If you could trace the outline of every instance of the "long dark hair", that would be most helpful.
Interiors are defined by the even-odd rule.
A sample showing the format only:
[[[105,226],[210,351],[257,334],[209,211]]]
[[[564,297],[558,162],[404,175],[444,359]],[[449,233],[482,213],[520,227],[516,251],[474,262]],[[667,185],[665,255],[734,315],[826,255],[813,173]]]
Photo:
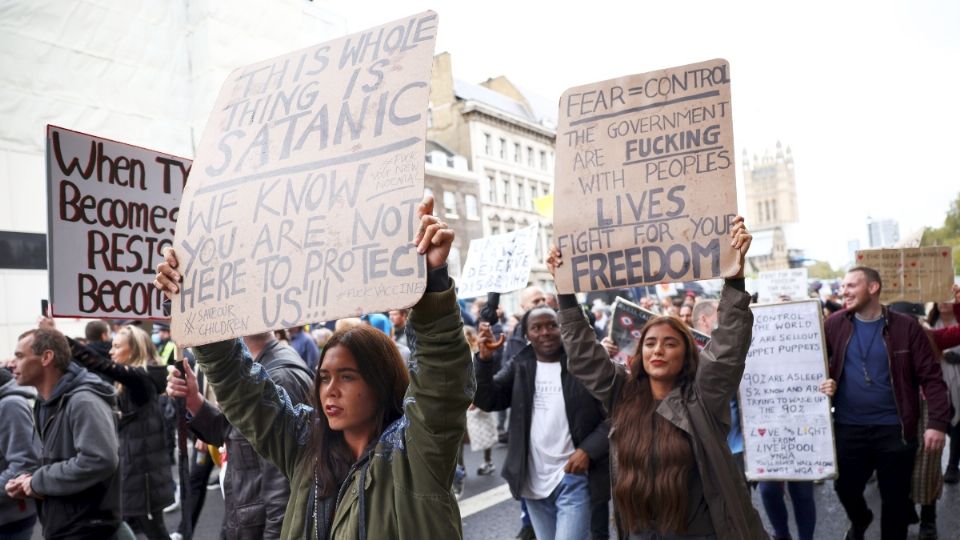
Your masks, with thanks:
[[[378,438],[385,428],[403,415],[402,404],[409,380],[404,361],[393,340],[381,332],[367,325],[360,325],[334,333],[325,345],[318,362],[318,375],[315,376],[311,401],[314,406],[313,434],[308,453],[309,458],[304,462],[308,468],[314,466],[318,481],[318,494],[321,498],[336,494],[355,459],[341,432],[331,429],[323,410],[323,404],[319,402],[320,384],[319,370],[322,366],[326,353],[336,346],[345,347],[354,357],[361,377],[370,388],[371,394],[378,399],[378,412],[374,440]]]
[[[653,396],[648,376],[643,367],[643,354],[642,349],[630,366],[631,378],[625,385],[613,413],[612,443],[616,451],[617,473],[613,487],[615,509],[627,530],[632,532],[644,528],[654,528],[660,532],[686,532],[689,471],[695,464],[691,445],[685,434],[670,422],[656,413],[658,403]],[[653,317],[643,328],[640,340],[641,348],[647,334],[654,326],[667,325],[680,335],[685,347],[684,364],[675,385],[684,387],[693,382],[699,362],[699,352],[691,333],[680,319],[670,316]]]

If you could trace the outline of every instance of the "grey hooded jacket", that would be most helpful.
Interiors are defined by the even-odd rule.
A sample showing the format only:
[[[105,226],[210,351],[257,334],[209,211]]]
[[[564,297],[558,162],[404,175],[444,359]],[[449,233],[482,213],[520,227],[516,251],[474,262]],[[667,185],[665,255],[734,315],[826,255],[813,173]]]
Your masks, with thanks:
[[[114,388],[72,361],[48,400],[38,400],[33,414],[41,442],[41,467],[34,472],[31,482],[32,489],[44,497],[38,505],[44,538],[112,538],[120,522],[120,476],[117,472],[119,458],[116,419],[116,393]]]
[[[28,400],[37,398],[35,388],[19,386],[13,378],[4,371],[0,376],[0,433],[0,486],[5,486],[7,482],[23,473],[30,473],[39,466],[39,441],[34,434],[34,424]],[[13,500],[0,491],[0,526],[29,518],[37,514],[34,499]]]

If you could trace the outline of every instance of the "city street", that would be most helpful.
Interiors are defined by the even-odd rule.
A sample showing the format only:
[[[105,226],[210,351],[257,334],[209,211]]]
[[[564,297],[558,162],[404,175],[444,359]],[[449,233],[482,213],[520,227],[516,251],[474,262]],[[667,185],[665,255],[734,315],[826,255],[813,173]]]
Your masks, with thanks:
[[[520,527],[519,514],[519,504],[511,498],[506,484],[498,473],[507,452],[505,445],[498,445],[494,450],[494,461],[499,469],[491,476],[476,476],[476,470],[482,454],[467,451],[465,457],[468,475],[461,504],[464,540],[506,540],[514,538]],[[843,538],[847,523],[844,513],[837,500],[829,481],[815,489],[818,518],[816,540],[838,540]],[[941,540],[960,540],[960,484],[946,485],[938,506],[938,523]],[[223,513],[223,501],[219,489],[209,490],[204,509],[197,527],[195,538],[202,540],[219,538],[220,524]],[[876,514],[879,510],[879,497],[875,483],[869,485],[866,492],[868,503]],[[176,530],[180,515],[179,510],[165,515],[168,528],[171,532]],[[880,540],[880,535],[877,520],[867,534],[868,540]],[[762,509],[758,493],[754,490],[753,501],[756,508]],[[909,538],[917,539],[917,526],[912,526]],[[38,540],[42,538],[38,526],[32,538]],[[761,509],[761,515],[766,523],[766,519]]]

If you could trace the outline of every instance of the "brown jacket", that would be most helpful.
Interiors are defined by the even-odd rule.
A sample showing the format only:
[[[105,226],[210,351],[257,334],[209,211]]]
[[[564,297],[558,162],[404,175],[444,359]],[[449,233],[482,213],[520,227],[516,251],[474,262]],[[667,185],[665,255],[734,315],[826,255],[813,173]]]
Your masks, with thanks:
[[[753,315],[749,308],[750,297],[743,289],[743,280],[730,280],[724,287],[719,304],[718,325],[709,344],[700,354],[700,363],[694,383],[684,389],[676,388],[662,401],[657,410],[659,414],[689,435],[716,536],[720,540],[748,540],[769,538],[756,511],[752,506],[745,480],[727,446],[726,437],[730,427],[729,402],[738,389],[752,335]],[[624,367],[612,362],[578,307],[560,311],[561,332],[564,346],[568,354],[568,368],[603,405],[610,413],[618,402],[621,390],[628,377]],[[616,478],[616,456],[611,446],[612,479]],[[619,530],[619,538],[627,538],[628,531]]]

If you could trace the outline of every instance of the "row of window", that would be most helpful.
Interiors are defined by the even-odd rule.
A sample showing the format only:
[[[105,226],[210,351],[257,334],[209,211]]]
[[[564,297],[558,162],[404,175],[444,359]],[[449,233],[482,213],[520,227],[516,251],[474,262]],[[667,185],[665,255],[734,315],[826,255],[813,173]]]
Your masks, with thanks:
[[[485,196],[484,202],[529,211],[535,211],[534,200],[550,194],[550,185],[533,180],[515,177],[502,173],[496,174],[492,171],[487,171],[483,184],[481,193]]]
[[[769,222],[777,220],[777,202],[774,198],[773,200],[759,201],[757,203],[757,217],[759,222]]]
[[[516,163],[524,163],[524,155],[526,158],[526,165],[531,168],[536,168],[538,165],[540,169],[544,171],[548,170],[548,154],[546,150],[537,150],[532,146],[526,146],[524,151],[524,146],[518,142],[513,142],[512,147],[512,160]],[[495,152],[493,136],[489,133],[484,133],[484,154],[491,156],[497,155],[501,159],[505,161],[509,159],[508,154],[509,145],[507,139],[503,137],[499,137]],[[552,159],[552,152],[549,157]]]

